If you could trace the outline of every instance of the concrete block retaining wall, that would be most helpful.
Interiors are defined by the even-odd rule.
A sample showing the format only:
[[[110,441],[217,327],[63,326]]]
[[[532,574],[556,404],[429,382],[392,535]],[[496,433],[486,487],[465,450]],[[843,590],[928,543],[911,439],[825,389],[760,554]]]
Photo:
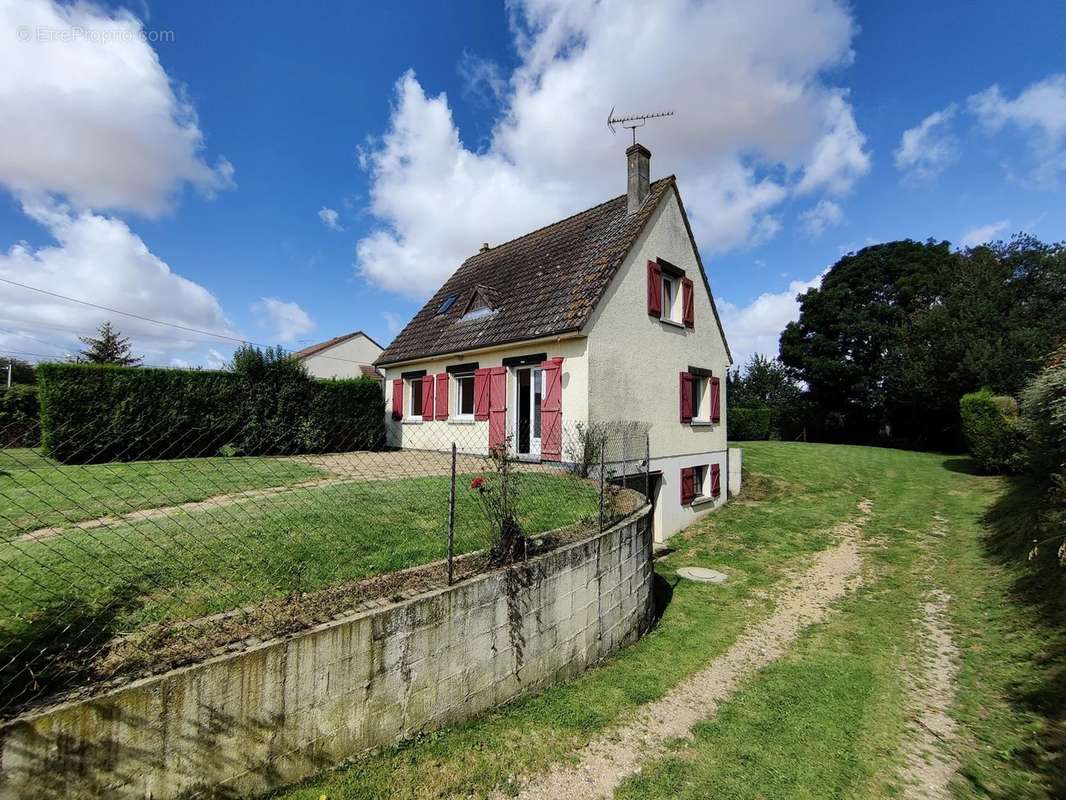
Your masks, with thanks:
[[[0,726],[0,798],[151,798],[157,800],[254,793],[293,782],[375,746],[391,744],[430,729],[466,719],[524,693],[564,680],[641,636],[651,624],[653,610],[651,544],[645,508],[613,528],[510,569],[492,572],[403,602],[353,614],[287,638],[138,681],[98,696],[24,715]]]

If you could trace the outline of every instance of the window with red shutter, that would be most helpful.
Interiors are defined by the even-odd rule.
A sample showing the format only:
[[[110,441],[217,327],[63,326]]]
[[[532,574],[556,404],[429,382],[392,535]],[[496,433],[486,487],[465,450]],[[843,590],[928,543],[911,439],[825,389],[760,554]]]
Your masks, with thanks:
[[[691,423],[693,416],[693,384],[694,376],[688,372],[681,372],[679,379],[680,405],[680,421],[683,423]]]
[[[475,420],[482,421],[488,421],[490,414],[489,390],[490,388],[490,370],[487,368],[480,368],[475,370],[474,377],[475,408],[474,413]]]
[[[711,409],[710,418],[712,423],[719,423],[721,418],[721,400],[720,379],[717,377],[710,377],[711,401]]]
[[[712,464],[710,468],[711,470],[711,493],[712,497],[719,497],[721,493],[720,468],[720,464]]]
[[[660,265],[654,261],[647,261],[647,314],[657,317],[661,316],[662,308],[662,273]]]
[[[694,469],[690,467],[680,469],[680,499],[681,505],[690,505],[695,497],[695,488]]]
[[[397,378],[393,380],[392,399],[392,418],[398,421],[403,418],[403,378]]]
[[[683,323],[686,327],[694,329],[694,294],[693,281],[688,278],[682,278],[682,319]]]
[[[449,393],[448,372],[443,372],[436,375],[435,399],[435,419],[440,420],[447,420],[449,415]]]

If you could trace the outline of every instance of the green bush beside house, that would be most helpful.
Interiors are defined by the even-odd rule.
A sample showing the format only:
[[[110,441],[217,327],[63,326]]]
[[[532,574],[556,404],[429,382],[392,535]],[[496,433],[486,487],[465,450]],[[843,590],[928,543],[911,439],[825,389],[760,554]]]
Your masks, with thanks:
[[[971,455],[981,471],[988,474],[1013,473],[1020,471],[1024,463],[1024,441],[1023,430],[1016,401],[1012,397],[996,395],[988,388],[964,395],[960,401],[960,411],[963,433]]]
[[[323,381],[313,379],[299,363],[274,353],[237,351],[233,371],[201,371],[80,364],[43,364],[38,367],[41,442],[47,454],[65,464],[213,456],[221,453],[237,455],[276,455],[377,448],[384,441],[384,402],[379,383],[369,378]]]
[[[731,406],[728,411],[727,420],[727,437],[729,441],[740,441],[769,440],[772,428],[772,410],[767,407],[749,407]]]

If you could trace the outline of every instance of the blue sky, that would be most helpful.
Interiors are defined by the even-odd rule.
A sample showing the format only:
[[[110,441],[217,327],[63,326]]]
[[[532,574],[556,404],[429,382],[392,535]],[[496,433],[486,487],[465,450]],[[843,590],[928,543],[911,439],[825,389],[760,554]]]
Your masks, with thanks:
[[[837,3],[826,0],[635,4],[524,0],[513,3],[315,4],[313,16],[289,3],[209,3],[55,4],[48,0],[0,1],[0,277],[95,303],[229,336],[295,348],[361,327],[384,345],[455,266],[483,241],[501,241],[624,191],[624,136],[607,133],[606,112],[673,109],[676,117],[650,124],[639,138],[653,151],[653,177],[676,171],[735,355],[776,351],[777,333],[795,314],[795,297],[844,252],[899,237],[947,239],[960,246],[1025,230],[1047,240],[1066,239],[1066,76],[1060,53],[1066,10],[1062,3]],[[0,349],[60,357],[104,318],[112,317],[152,364],[216,364],[230,354],[232,341],[168,329],[0,283]]]

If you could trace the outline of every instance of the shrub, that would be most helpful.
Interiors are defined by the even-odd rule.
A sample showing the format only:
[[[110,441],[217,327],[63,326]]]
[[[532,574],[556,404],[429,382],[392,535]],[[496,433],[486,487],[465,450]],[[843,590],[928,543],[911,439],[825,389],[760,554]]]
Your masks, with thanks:
[[[0,392],[0,447],[36,447],[40,440],[38,395],[36,386],[14,384]]]
[[[39,366],[41,441],[48,454],[60,461],[70,463],[228,455],[274,455],[379,447],[384,437],[384,404],[379,384],[368,378],[328,382],[312,379],[300,365],[275,353],[257,355],[239,352],[232,371],[199,371],[78,364],[47,364]]]
[[[988,474],[1012,473],[1018,471],[1024,462],[1023,449],[1024,440],[1016,402],[1010,397],[994,395],[988,388],[962,396],[960,403],[960,411],[963,433],[972,457],[981,471]]]
[[[1034,471],[1044,478],[1055,472],[1066,472],[1066,347],[1062,347],[1052,358],[1048,366],[1027,385],[1022,394],[1022,410],[1024,424],[1030,446],[1030,460]]]
[[[729,406],[727,416],[727,438],[732,441],[766,440],[770,438],[772,413],[769,407],[739,407]]]

